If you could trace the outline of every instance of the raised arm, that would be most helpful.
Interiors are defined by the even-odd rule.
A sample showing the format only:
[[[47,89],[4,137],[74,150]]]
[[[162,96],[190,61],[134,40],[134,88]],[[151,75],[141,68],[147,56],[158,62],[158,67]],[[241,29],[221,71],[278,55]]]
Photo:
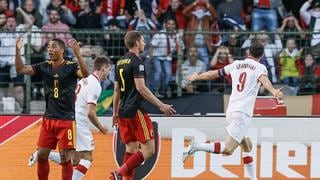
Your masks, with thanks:
[[[32,75],[34,75],[35,74],[33,69],[31,65],[26,65],[22,62],[21,53],[21,49],[24,45],[23,40],[21,36],[19,36],[16,41],[16,47],[15,62],[15,66],[17,73]]]
[[[88,109],[87,115],[89,119],[96,128],[98,128],[101,133],[105,134],[109,131],[104,127],[103,127],[98,118],[96,114],[96,105],[94,104],[89,103],[87,106],[87,111]]]
[[[281,98],[283,95],[283,93],[281,91],[282,88],[278,89],[275,89],[272,85],[270,81],[267,76],[263,74],[263,75],[260,76],[258,80],[262,83],[262,84],[273,96],[277,98]]]
[[[173,109],[172,105],[165,104],[163,103],[156,97],[154,95],[146,86],[145,84],[145,80],[142,78],[134,78],[135,85],[137,90],[144,98],[145,99],[151,103],[155,106],[161,111],[167,115],[172,115],[177,112]]]
[[[78,44],[81,44],[74,39],[70,39],[68,42],[68,45],[72,48],[75,55],[78,61],[78,63],[80,67],[80,68],[77,72],[77,76],[80,78],[84,78],[88,76],[89,74],[87,67],[81,55],[80,50],[80,45]]]

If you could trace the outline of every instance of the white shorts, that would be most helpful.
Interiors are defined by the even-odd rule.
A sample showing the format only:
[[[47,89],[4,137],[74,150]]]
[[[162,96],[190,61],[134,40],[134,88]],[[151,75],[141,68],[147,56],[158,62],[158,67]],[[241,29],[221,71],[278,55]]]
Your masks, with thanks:
[[[227,131],[230,136],[240,144],[244,137],[247,135],[249,127],[250,126],[252,117],[244,113],[240,112],[231,112],[226,115],[226,119],[229,124],[226,128]]]
[[[77,132],[76,151],[92,151],[94,148],[94,142],[92,133],[89,127],[79,126],[77,123]]]

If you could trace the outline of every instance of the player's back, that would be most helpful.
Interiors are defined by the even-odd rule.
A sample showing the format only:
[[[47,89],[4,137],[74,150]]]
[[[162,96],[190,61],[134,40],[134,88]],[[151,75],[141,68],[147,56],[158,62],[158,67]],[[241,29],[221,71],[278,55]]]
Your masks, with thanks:
[[[231,75],[232,81],[232,92],[230,98],[228,107],[227,112],[232,112],[236,111],[243,112],[251,116],[253,115],[253,110],[256,98],[261,84],[258,79],[263,74],[267,75],[267,71],[265,66],[251,58],[246,59],[241,61],[236,61],[230,65],[226,66],[225,69],[226,73]]]
[[[99,77],[94,74],[90,74],[87,78],[83,78],[78,82],[77,87],[75,91],[77,96],[76,97],[75,107],[76,111],[76,119],[77,123],[84,124],[88,124],[88,118],[87,114],[88,110],[87,108],[87,104],[96,104],[101,92],[101,87]]]
[[[144,99],[137,90],[135,84],[134,78],[145,78],[145,73],[143,61],[142,59],[133,53],[129,52],[124,56],[120,58],[117,62],[115,76],[115,80],[119,83],[120,89],[120,98],[121,100],[119,110],[119,117],[133,117],[137,110],[145,111]]]

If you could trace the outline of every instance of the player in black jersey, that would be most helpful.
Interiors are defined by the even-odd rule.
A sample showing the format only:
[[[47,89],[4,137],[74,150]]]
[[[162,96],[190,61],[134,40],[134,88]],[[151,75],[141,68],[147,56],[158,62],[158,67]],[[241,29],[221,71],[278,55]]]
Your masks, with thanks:
[[[87,77],[89,73],[85,64],[80,54],[80,49],[79,44],[75,39],[71,39],[68,43],[78,60],[78,63],[65,60],[63,56],[65,49],[65,43],[60,39],[53,39],[49,41],[48,46],[49,60],[35,65],[24,65],[21,59],[20,51],[23,45],[22,38],[18,36],[16,43],[16,54],[15,61],[16,71],[19,73],[31,75],[37,75],[43,78],[45,94],[46,108],[43,118],[38,143],[38,172],[38,179],[43,180],[48,180],[49,170],[48,156],[51,150],[56,148],[57,144],[58,145],[60,153],[62,169],[62,179],[67,180],[71,180],[73,169],[70,159],[71,159],[71,150],[73,150],[75,146],[75,140],[74,138],[76,134],[75,129],[75,89],[77,82],[77,78]]]
[[[143,60],[138,56],[143,50],[145,45],[143,35],[137,31],[128,31],[125,37],[125,43],[129,51],[126,55],[118,60],[116,67],[113,106],[113,125],[118,125],[120,132],[122,142],[126,144],[126,151],[123,163],[121,167],[110,174],[110,179],[116,179],[122,176],[131,180],[134,176],[133,170],[150,157],[152,156],[155,150],[155,146],[153,136],[153,129],[150,118],[145,108],[145,100],[147,100],[167,115],[172,115],[176,112],[171,105],[162,103],[158,98],[154,96],[150,90],[145,86],[145,68]],[[140,144],[141,150],[137,150]]]

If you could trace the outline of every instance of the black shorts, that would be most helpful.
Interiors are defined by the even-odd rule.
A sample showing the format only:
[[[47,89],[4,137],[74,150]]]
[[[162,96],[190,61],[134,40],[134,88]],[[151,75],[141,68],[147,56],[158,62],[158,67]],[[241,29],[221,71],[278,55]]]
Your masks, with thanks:
[[[0,67],[0,87],[3,88],[7,88],[9,87],[9,83],[12,82],[14,83],[14,86],[20,86],[24,85],[24,75],[22,74],[18,74],[16,78],[10,78],[10,70],[11,66],[3,66],[5,67]]]

